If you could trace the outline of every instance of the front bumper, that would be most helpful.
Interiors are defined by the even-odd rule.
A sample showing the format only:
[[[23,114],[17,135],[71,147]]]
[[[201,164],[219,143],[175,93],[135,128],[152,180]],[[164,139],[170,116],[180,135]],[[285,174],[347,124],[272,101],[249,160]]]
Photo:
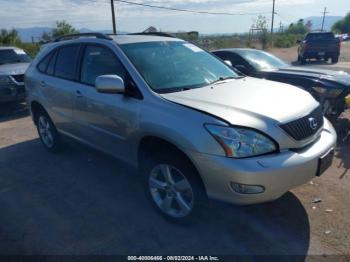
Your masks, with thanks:
[[[24,102],[25,100],[25,90],[24,85],[9,84],[5,86],[0,86],[0,103],[15,102]]]
[[[298,150],[285,150],[280,153],[245,159],[231,159],[226,157],[209,155],[200,153],[192,153],[192,157],[204,183],[209,198],[223,201],[235,204],[251,204],[265,202],[274,200],[278,198],[294,187],[305,183],[312,179],[317,173],[319,162],[319,158],[335,148],[336,144],[336,133],[330,123],[325,118],[325,126],[317,140],[305,148]],[[234,191],[231,186],[231,182],[247,185],[259,185],[265,188],[264,193],[254,194],[240,194]]]

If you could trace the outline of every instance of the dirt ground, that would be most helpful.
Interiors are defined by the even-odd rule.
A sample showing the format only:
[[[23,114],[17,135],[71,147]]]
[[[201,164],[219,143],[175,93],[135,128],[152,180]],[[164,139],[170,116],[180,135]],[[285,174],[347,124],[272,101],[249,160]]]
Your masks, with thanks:
[[[338,135],[338,144],[333,165],[325,174],[293,190],[274,202],[252,206],[242,207],[213,202],[209,203],[207,216],[199,218],[197,224],[187,227],[170,224],[156,214],[146,199],[141,186],[137,172],[124,164],[104,155],[70,141],[67,150],[61,154],[52,154],[43,149],[40,143],[34,126],[24,105],[9,107],[0,107],[0,211],[0,254],[139,254],[143,255],[170,254],[209,254],[222,255],[226,254],[251,255],[265,254],[282,255],[298,255],[297,261],[303,261],[307,255],[350,255],[350,109],[334,122]],[[292,61],[296,54],[282,50],[273,50],[279,55]],[[346,257],[338,257],[338,261],[348,261]],[[313,203],[317,198],[319,203]]]

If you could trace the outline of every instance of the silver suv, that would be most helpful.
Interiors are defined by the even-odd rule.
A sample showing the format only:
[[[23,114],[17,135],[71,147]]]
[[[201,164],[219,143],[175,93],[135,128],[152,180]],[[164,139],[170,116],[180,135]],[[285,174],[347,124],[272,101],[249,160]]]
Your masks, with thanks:
[[[306,92],[290,85],[242,76],[229,66],[209,53],[190,43],[175,38],[141,34],[110,36],[98,34],[62,38],[45,46],[26,72],[25,84],[28,92],[28,102],[43,145],[50,151],[58,151],[62,146],[62,136],[67,136],[129,163],[139,168],[151,201],[157,210],[166,217],[176,221],[186,221],[202,208],[207,197],[236,204],[250,204],[270,201],[278,198],[292,188],[302,184],[323,173],[331,164],[336,141],[336,133],[329,121],[323,117],[319,104]]]
[[[23,102],[25,99],[24,74],[29,65],[31,61],[30,57],[21,49],[14,47],[0,47],[0,103],[19,102]]]

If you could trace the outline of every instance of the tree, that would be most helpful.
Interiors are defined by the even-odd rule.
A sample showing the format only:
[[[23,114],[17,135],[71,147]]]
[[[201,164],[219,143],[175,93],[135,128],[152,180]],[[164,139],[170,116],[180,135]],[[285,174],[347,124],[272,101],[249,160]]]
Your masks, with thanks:
[[[21,40],[19,36],[17,31],[14,29],[11,30],[1,29],[0,34],[0,44],[5,45],[17,45],[21,43]]]
[[[350,33],[350,11],[344,18],[336,22],[332,27],[332,31],[336,32],[337,33],[342,33],[342,34],[346,33]]]
[[[257,19],[256,19],[254,23],[253,28],[257,29],[260,31],[259,38],[260,41],[263,49],[266,49],[269,41],[269,36],[267,28],[268,24],[267,25],[267,20],[265,16],[259,15]]]
[[[297,23],[291,23],[288,28],[286,33],[291,34],[305,34],[311,30],[304,24],[304,20],[303,19],[299,19]]]
[[[41,37],[41,42],[47,42],[64,35],[72,34],[76,34],[80,32],[77,30],[71,25],[64,20],[60,21],[56,21],[55,29],[54,27],[51,32],[44,32]]]

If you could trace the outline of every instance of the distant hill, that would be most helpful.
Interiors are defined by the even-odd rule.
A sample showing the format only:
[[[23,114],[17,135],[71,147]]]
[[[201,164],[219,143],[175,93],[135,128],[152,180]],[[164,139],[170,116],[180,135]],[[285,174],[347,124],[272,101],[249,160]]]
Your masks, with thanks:
[[[322,26],[322,16],[314,16],[310,17],[304,18],[305,23],[310,20],[312,23],[312,30],[320,30]],[[324,26],[324,30],[329,31],[330,31],[332,26],[338,21],[344,17],[340,16],[326,16],[325,19]]]
[[[53,29],[49,27],[31,27],[29,28],[15,28],[18,32],[20,37],[23,42],[31,42],[32,40],[32,36],[34,41],[38,41],[41,36],[44,32],[49,32]],[[112,30],[93,30],[86,28],[82,28],[78,30],[82,33],[95,32],[97,32],[95,31],[103,33],[108,34],[112,33]],[[118,31],[119,34],[126,34],[127,32]]]

